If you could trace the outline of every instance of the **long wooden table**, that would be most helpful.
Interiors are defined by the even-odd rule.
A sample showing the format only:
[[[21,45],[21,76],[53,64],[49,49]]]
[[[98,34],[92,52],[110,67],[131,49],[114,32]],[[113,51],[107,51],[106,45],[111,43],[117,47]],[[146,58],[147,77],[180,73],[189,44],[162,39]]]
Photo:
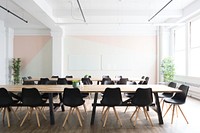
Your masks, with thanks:
[[[95,124],[94,123],[96,111],[98,95],[99,92],[104,92],[104,90],[108,87],[112,88],[119,87],[121,90],[121,92],[134,92],[138,89],[136,88],[152,88],[152,92],[154,93],[155,101],[157,112],[159,124],[163,124],[162,112],[161,111],[158,95],[158,93],[167,92],[179,92],[181,91],[164,85],[83,85],[85,86],[80,86],[80,91],[83,92],[95,93],[94,98],[92,113],[91,120],[91,125]],[[21,92],[22,90],[22,88],[36,88],[41,92],[49,93],[49,104],[50,120],[50,124],[53,125],[55,124],[54,114],[53,107],[53,93],[59,93],[63,92],[64,88],[72,88],[72,86],[70,85],[0,85],[0,87],[4,87],[5,88],[9,91],[14,92]]]
[[[135,82],[140,81],[144,81],[144,79],[138,78],[130,78],[129,81],[137,81]],[[34,78],[30,79],[25,79],[25,81],[38,81],[41,79],[39,78]],[[79,80],[80,82],[81,78],[66,78],[67,81]],[[90,78],[91,81],[102,81],[102,78]],[[115,81],[119,81],[119,78],[113,78],[110,80]],[[58,79],[56,78],[49,78],[49,80],[53,80],[54,81]]]

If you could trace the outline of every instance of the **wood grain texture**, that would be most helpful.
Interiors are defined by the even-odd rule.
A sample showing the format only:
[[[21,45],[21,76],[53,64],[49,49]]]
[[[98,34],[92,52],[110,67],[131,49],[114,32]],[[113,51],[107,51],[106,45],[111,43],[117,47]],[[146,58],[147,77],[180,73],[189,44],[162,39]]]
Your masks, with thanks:
[[[2,122],[2,113],[0,116],[0,133],[61,133],[65,132],[70,133],[114,133],[112,132],[119,133],[128,133],[132,132],[137,133],[200,133],[199,122],[199,116],[198,116],[200,109],[200,101],[192,98],[188,97],[186,104],[182,105],[181,107],[189,122],[187,125],[184,119],[179,112],[180,116],[174,118],[174,122],[175,123],[171,124],[171,110],[164,118],[164,124],[159,126],[157,119],[157,115],[151,108],[149,112],[152,122],[154,124],[153,128],[146,119],[142,111],[140,111],[138,118],[137,123],[135,127],[133,126],[133,122],[130,121],[130,117],[135,109],[135,107],[129,107],[126,113],[124,113],[125,107],[116,107],[116,109],[123,125],[121,128],[120,124],[115,117],[114,111],[110,110],[107,123],[105,128],[102,127],[103,123],[101,119],[102,115],[102,107],[97,107],[97,111],[94,125],[90,126],[91,112],[92,109],[91,104],[93,102],[93,98],[86,98],[87,114],[84,111],[84,107],[82,106],[79,107],[80,111],[84,118],[83,127],[80,127],[79,122],[77,118],[76,111],[73,112],[70,116],[64,127],[62,127],[65,117],[69,110],[69,107],[65,107],[65,112],[63,112],[59,108],[55,113],[55,125],[51,126],[49,123],[49,114],[48,107],[45,107],[45,113],[47,120],[43,119],[40,115],[40,121],[41,127],[38,129],[37,122],[34,111],[32,115],[31,119],[26,121],[22,127],[19,126],[21,122],[16,119],[13,114],[10,113],[10,122],[11,126],[9,129],[7,126],[7,121]],[[22,120],[26,112],[27,107],[22,107],[16,112]],[[164,112],[167,110],[167,104],[164,108]],[[99,96],[98,102],[102,98]],[[53,100],[58,100],[57,98]],[[125,97],[122,99],[125,100]]]

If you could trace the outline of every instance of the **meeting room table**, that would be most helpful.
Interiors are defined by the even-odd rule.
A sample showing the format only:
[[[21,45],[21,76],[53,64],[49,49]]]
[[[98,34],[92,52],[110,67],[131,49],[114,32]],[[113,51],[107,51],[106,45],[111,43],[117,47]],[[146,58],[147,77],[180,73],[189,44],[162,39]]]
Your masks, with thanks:
[[[159,85],[155,84],[153,85],[83,85],[79,87],[80,91],[83,92],[94,93],[94,101],[92,105],[94,107],[92,108],[91,123],[89,124],[93,125],[95,120],[96,109],[97,105],[98,93],[103,92],[107,87],[114,88],[119,87],[121,90],[121,92],[130,93],[132,93],[136,92],[137,88],[152,88],[152,91],[154,95],[155,101],[155,105],[159,124],[163,124],[162,112],[161,111],[158,95],[158,93],[169,92],[180,92],[180,90],[168,87],[169,86],[163,85]],[[9,91],[14,92],[21,92],[22,90],[22,88],[37,88],[40,92],[45,93],[49,93],[49,106],[50,120],[50,124],[53,125],[55,124],[54,114],[53,103],[53,93],[62,93],[64,90],[64,88],[72,88],[72,85],[0,85],[0,87],[4,87],[5,88]]]

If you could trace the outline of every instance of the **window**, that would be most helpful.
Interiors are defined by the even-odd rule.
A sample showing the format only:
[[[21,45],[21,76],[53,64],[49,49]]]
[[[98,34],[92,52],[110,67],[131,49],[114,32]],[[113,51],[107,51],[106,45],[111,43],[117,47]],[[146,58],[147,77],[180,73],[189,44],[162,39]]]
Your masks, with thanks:
[[[185,31],[185,27],[183,26],[180,27],[174,30],[174,36],[175,52],[175,67],[176,75],[185,75],[186,73],[186,57],[185,59],[186,55],[186,43],[185,43],[186,41],[185,36],[186,32]]]
[[[193,21],[190,23],[191,31],[191,38],[190,53],[190,61],[189,72],[189,76],[198,77],[200,77],[200,63],[199,59],[200,55],[200,36],[199,38],[200,32],[200,19]]]

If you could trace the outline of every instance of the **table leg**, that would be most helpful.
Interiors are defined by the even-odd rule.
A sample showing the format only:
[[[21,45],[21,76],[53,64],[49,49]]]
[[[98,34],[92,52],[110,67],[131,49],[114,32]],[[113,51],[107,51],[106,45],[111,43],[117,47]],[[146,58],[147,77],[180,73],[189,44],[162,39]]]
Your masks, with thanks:
[[[49,104],[50,118],[50,124],[53,125],[55,124],[54,114],[53,109],[53,93],[49,93]]]
[[[159,98],[158,97],[158,93],[156,92],[154,93],[155,99],[157,110],[158,117],[159,121],[159,124],[164,124],[161,110],[160,105]]]
[[[59,93],[60,104],[62,112],[64,112],[65,111],[63,103],[63,100],[62,93]]]
[[[91,123],[89,124],[93,125],[94,123],[95,116],[96,110],[97,101],[98,97],[98,93],[96,91],[94,98],[93,107],[91,119]]]

